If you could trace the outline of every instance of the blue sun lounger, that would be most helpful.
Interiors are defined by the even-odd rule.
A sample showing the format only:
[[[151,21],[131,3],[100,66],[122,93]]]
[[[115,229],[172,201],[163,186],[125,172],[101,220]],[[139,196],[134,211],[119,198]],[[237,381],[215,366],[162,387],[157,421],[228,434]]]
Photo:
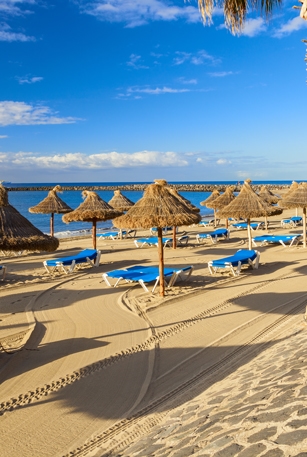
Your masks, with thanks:
[[[43,262],[45,268],[50,274],[56,271],[56,270],[64,272],[66,274],[72,273],[74,269],[77,264],[88,263],[92,266],[98,267],[100,259],[101,252],[93,249],[86,249],[76,254],[71,256],[47,260]]]
[[[293,216],[293,217],[281,220],[281,227],[295,227],[301,225],[302,225],[303,222],[302,217],[298,216]]]
[[[238,276],[240,273],[242,265],[250,265],[253,269],[257,269],[259,265],[260,255],[259,251],[253,250],[246,250],[242,249],[237,251],[234,255],[216,260],[211,261],[207,264],[211,275],[219,270],[229,271],[233,276]]]
[[[136,247],[141,248],[145,246],[158,246],[158,237],[148,237],[150,238],[146,238],[138,239],[134,240]],[[177,241],[178,245],[183,245],[188,243],[189,237],[188,235],[184,235],[175,239],[177,239]],[[173,239],[171,238],[162,238],[163,247],[169,247],[173,245]]]
[[[204,219],[200,221],[198,225],[201,226],[214,226],[215,224],[215,220],[213,219]],[[219,225],[220,221],[220,219],[216,219],[216,225]]]
[[[117,286],[122,279],[127,282],[138,282],[146,292],[150,292],[149,291],[145,283],[155,282],[152,291],[153,293],[159,283],[159,267],[143,266],[132,266],[124,269],[118,270],[114,270],[103,274],[102,277],[106,284],[110,287],[112,286],[109,280],[110,278],[117,279],[113,287],[117,287]],[[173,268],[164,268],[164,279],[169,279],[168,287],[173,286],[178,278],[183,279],[187,279],[191,274],[193,270],[193,266],[189,266],[178,270],[174,270]]]
[[[2,280],[4,280],[6,275],[6,266],[2,265],[0,265],[0,272],[2,272]]]
[[[165,235],[168,232],[173,231],[173,227],[164,227],[163,229],[162,227],[162,231]],[[158,230],[157,227],[152,227],[150,228],[150,232],[152,235],[156,235]],[[176,232],[178,231],[178,227],[176,227]]]
[[[202,241],[211,240],[212,244],[216,244],[219,240],[228,240],[230,236],[230,231],[224,228],[220,228],[222,229],[216,229],[215,231],[207,233],[197,234],[196,237],[197,242],[199,243]]]
[[[297,245],[302,238],[302,234],[277,235],[279,234],[273,235],[266,235],[259,236],[252,238],[252,242],[254,246],[257,246],[257,243],[260,243],[260,247],[261,246],[268,244],[274,244],[279,243],[286,247],[287,244],[290,248],[293,245]]]
[[[96,234],[96,237],[99,238],[115,240],[120,238],[120,232],[118,231],[112,231],[108,232]],[[136,234],[136,230],[129,230],[127,231],[122,231],[122,238],[132,237],[134,238]]]
[[[234,228],[237,230],[247,229],[248,225],[246,222],[241,222],[243,223],[237,223],[233,224],[229,227]],[[264,228],[264,222],[251,222],[250,225],[251,229],[254,230],[254,231],[259,229],[260,228]]]

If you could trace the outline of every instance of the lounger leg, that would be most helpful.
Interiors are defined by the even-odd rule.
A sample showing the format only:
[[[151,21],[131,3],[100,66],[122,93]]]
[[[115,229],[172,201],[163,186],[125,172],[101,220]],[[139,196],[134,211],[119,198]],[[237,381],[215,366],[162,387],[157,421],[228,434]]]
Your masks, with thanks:
[[[134,243],[137,248],[139,248],[138,241],[139,240],[134,240]]]
[[[110,287],[112,287],[111,284],[107,278],[107,275],[106,274],[102,274],[102,277],[106,284]]]
[[[254,269],[258,269],[260,260],[260,252],[256,251],[257,253],[257,257],[256,257],[254,265]]]
[[[239,276],[241,269],[242,264],[239,260],[238,265],[236,270],[235,273],[231,264],[232,271],[233,269],[234,276]]]
[[[142,287],[145,291],[145,292],[149,292],[149,291],[145,284],[143,280],[139,279],[141,280],[138,281]],[[154,292],[155,286],[156,288],[157,283],[156,283],[153,289]]]
[[[6,275],[6,272],[7,270],[5,266],[2,266],[2,280],[4,280]]]
[[[285,243],[281,240],[279,240],[280,244],[281,244],[285,247],[286,247]],[[289,248],[291,246],[290,244]],[[291,242],[291,244],[292,244],[292,243]]]
[[[211,275],[213,275],[213,270],[211,265],[210,264],[209,262],[208,264],[208,268]]]

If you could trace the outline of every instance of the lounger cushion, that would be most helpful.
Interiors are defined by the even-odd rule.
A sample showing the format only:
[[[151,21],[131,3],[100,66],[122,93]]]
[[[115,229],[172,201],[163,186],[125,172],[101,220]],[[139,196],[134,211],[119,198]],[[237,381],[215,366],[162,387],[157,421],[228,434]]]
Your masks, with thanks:
[[[74,260],[76,264],[81,263],[87,262],[87,258],[91,259],[92,260],[96,259],[97,255],[97,250],[91,249],[85,249],[77,254],[67,257],[52,259],[45,261],[46,266],[56,266],[59,264],[61,264],[65,266],[71,265]]]
[[[253,250],[243,250],[243,249],[238,251],[235,255],[212,261],[212,263],[211,263],[213,267],[222,267],[226,265],[224,264],[230,263],[234,266],[238,266],[239,262],[241,262],[241,264],[248,264],[249,260],[253,261],[255,260],[257,256],[257,252]]]

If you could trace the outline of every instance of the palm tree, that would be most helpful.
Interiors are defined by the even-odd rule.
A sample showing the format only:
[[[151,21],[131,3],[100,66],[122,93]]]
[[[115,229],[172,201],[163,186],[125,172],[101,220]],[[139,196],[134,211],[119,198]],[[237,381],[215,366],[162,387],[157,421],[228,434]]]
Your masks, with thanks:
[[[200,12],[205,23],[211,23],[213,10],[216,7],[222,7],[224,11],[225,21],[227,26],[234,34],[238,33],[243,29],[247,13],[249,9],[257,9],[264,13],[268,17],[272,12],[275,7],[281,6],[282,0],[238,0],[198,0],[198,4]],[[300,10],[300,18],[307,20],[307,0],[297,0],[303,5],[295,7]]]

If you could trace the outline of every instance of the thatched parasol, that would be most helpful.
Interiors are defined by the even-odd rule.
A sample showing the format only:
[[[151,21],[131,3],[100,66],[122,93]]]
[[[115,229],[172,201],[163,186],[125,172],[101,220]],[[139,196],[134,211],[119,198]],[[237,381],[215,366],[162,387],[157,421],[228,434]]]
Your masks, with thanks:
[[[275,204],[279,202],[280,198],[272,193],[266,186],[262,186],[258,194],[260,198],[270,205]],[[282,213],[282,208],[278,207],[271,206],[271,208],[272,212],[271,212],[270,216],[278,215]],[[265,225],[266,229],[268,228],[268,224],[267,215],[265,215]]]
[[[221,210],[218,214],[222,217],[229,217],[242,218],[247,219],[248,229],[249,249],[252,250],[252,239],[251,235],[250,222],[251,218],[256,217],[261,217],[272,214],[272,207],[270,206],[259,197],[250,186],[250,180],[246,180],[243,185],[241,190],[238,196],[228,205]]]
[[[46,214],[50,214],[50,232],[51,236],[54,236],[54,213],[61,214],[71,212],[72,210],[56,193],[61,191],[61,186],[57,185],[48,193],[47,197],[34,207],[29,207],[29,212],[34,213]]]
[[[234,200],[235,196],[233,192],[235,188],[234,186],[230,186],[228,187],[227,187],[224,193],[209,203],[209,207],[214,209],[214,211],[219,210],[223,208],[229,204]],[[226,218],[226,228],[228,228],[228,218]]]
[[[297,208],[299,207],[303,209],[303,245],[306,249],[306,218],[307,196],[307,182],[303,182],[298,185],[297,189],[290,193],[287,197],[282,199],[282,205],[287,208]]]
[[[170,226],[176,226],[189,225],[194,223],[198,223],[201,219],[200,215],[190,209],[169,191],[166,180],[155,180],[155,184],[152,184],[147,187],[142,198],[124,215],[117,218],[113,221],[115,227],[132,229],[133,228],[142,228],[147,229],[151,227],[157,227],[158,231],[159,274],[160,276],[160,295],[164,297],[164,266],[163,255],[162,232],[163,227]]]
[[[127,211],[135,204],[132,201],[122,194],[120,190],[116,190],[114,191],[114,195],[112,198],[108,203],[112,208],[116,209],[122,212]]]
[[[96,192],[90,191],[83,191],[82,195],[85,199],[83,203],[81,203],[79,207],[73,211],[64,215],[62,219],[65,223],[69,223],[75,221],[79,221],[92,222],[92,230],[93,246],[96,250],[96,225],[98,221],[104,221],[112,219],[121,215],[123,211],[119,211],[113,208],[107,203],[98,196]]]
[[[178,193],[178,191],[174,188],[168,187],[168,189],[171,193],[173,195],[181,202],[187,206],[190,210],[196,213],[200,213],[200,209],[193,204],[187,199]],[[173,244],[172,242],[173,249],[176,249],[177,246],[176,241],[176,226],[173,226]]]
[[[218,190],[214,190],[209,197],[205,200],[201,202],[200,203],[201,206],[206,206],[209,208],[213,208],[209,205],[220,196],[220,192]],[[215,221],[214,225],[216,228],[216,211],[214,208],[214,221]]]
[[[295,181],[293,181],[289,189],[284,195],[280,201],[278,203],[279,206],[283,207],[283,200],[288,198],[292,193],[298,189],[299,184]],[[298,210],[296,207],[296,216],[298,216]]]
[[[59,245],[59,240],[53,237],[46,235],[38,229],[29,221],[17,211],[14,207],[9,204],[7,190],[0,184],[0,249],[8,251],[19,251],[23,250],[36,251],[55,251]]]

